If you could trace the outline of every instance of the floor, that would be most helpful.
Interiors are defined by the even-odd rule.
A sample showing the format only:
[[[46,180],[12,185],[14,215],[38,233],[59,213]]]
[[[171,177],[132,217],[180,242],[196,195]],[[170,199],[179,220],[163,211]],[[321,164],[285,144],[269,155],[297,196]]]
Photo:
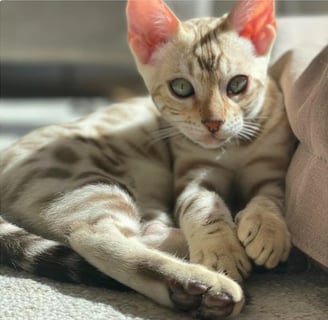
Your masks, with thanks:
[[[87,320],[181,320],[193,319],[185,314],[172,311],[154,304],[146,298],[136,293],[119,293],[108,290],[76,285],[64,284],[41,278],[0,266],[0,320]],[[290,274],[255,274],[245,283],[244,287],[248,294],[247,303],[243,311],[234,319],[241,320],[326,320],[328,316],[328,276],[321,271],[312,269],[305,272]]]

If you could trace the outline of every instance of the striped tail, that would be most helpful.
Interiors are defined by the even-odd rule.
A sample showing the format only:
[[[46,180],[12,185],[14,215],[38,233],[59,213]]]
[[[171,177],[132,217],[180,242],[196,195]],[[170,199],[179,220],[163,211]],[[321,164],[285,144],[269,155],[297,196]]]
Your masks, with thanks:
[[[82,258],[70,248],[53,241],[47,240],[26,231],[6,221],[0,215],[0,263],[14,268],[23,270],[33,274],[63,282],[74,283],[106,288],[121,291],[132,290],[115,280],[105,275]]]

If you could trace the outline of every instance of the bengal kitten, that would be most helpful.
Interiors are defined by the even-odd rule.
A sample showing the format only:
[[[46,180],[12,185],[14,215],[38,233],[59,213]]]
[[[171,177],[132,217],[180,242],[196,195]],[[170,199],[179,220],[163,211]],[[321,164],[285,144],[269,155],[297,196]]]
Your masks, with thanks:
[[[132,1],[127,3],[128,39],[139,70],[152,98],[141,98],[114,105],[71,123],[43,128],[26,135],[1,153],[1,191],[0,250],[2,263],[42,275],[68,281],[113,286],[123,284],[141,293],[162,305],[190,312],[206,319],[238,314],[244,305],[244,294],[238,282],[250,275],[252,259],[256,264],[271,268],[287,258],[290,248],[290,237],[284,218],[284,180],[290,153],[290,132],[281,94],[267,73],[270,53],[276,32],[273,0],[260,1],[252,0],[239,1],[231,13],[218,18],[197,18],[181,23],[162,0]],[[228,199],[239,194],[246,206],[233,218],[227,205]]]

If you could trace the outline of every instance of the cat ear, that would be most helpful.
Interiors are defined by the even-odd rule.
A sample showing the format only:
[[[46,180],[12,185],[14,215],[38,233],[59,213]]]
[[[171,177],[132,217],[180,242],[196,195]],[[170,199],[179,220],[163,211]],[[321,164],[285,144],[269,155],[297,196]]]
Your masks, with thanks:
[[[157,47],[170,41],[173,36],[177,32],[179,24],[179,20],[174,14],[166,5],[162,0],[128,0],[126,14],[127,12],[128,30],[128,40],[130,47],[141,63],[145,64],[148,63],[152,55]]]
[[[250,39],[258,55],[266,55],[270,50],[276,35],[275,5],[274,0],[273,0],[239,0],[239,1],[233,10],[228,16],[228,20],[233,27],[239,34],[241,36]]]

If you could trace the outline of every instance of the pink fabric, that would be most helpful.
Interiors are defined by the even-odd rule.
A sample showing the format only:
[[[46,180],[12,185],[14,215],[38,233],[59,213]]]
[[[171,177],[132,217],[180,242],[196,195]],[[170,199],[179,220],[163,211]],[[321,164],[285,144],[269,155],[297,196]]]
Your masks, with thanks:
[[[307,65],[308,59],[300,59],[304,52],[298,50],[294,50],[286,54],[273,68],[274,74],[279,80],[285,99],[288,117],[292,128],[295,135],[300,142],[291,162],[287,177],[287,191],[286,195],[287,213],[287,221],[291,232],[294,245],[328,268],[328,45]],[[304,70],[300,76],[294,71],[298,68]]]

